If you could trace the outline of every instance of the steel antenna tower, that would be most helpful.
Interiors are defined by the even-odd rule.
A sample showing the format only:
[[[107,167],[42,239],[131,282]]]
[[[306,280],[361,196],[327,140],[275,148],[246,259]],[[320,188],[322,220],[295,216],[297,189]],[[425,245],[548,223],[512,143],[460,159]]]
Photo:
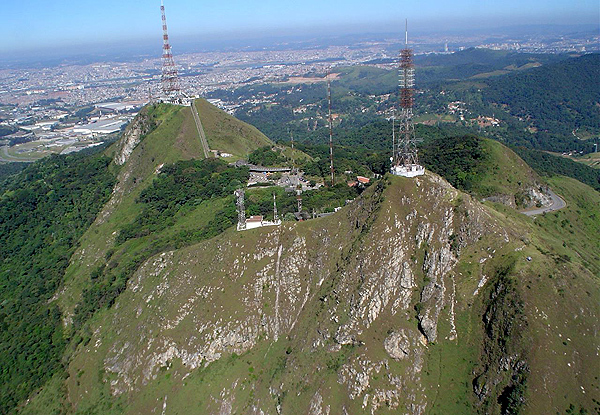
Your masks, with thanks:
[[[424,168],[418,164],[417,148],[416,145],[418,141],[415,136],[415,131],[413,117],[414,91],[414,75],[413,50],[408,47],[408,37],[407,22],[406,20],[405,39],[405,48],[401,50],[400,57],[400,106],[401,110],[398,140],[395,136],[394,122],[393,125],[393,149],[391,173],[397,175],[408,177],[412,177],[424,174]]]
[[[334,184],[334,176],[333,153],[333,134],[332,123],[331,100],[331,92],[330,71],[328,67],[326,75],[327,81],[328,105],[328,110],[329,132],[329,140],[330,162],[331,184],[332,188]]]
[[[396,141],[395,134],[396,130],[395,123],[395,113],[392,117],[392,155],[396,154],[395,153],[396,147]],[[393,162],[393,158],[392,156],[392,160]]]
[[[238,231],[247,229],[246,228],[245,205],[244,200],[245,194],[244,189],[239,189],[235,190],[234,194],[236,197],[236,205],[238,213],[238,222],[237,229]]]
[[[162,17],[163,39],[162,71],[161,82],[163,91],[167,99],[171,101],[178,101],[181,95],[181,92],[179,84],[177,69],[174,62],[171,47],[169,41],[165,11],[163,0],[161,0],[161,13]]]

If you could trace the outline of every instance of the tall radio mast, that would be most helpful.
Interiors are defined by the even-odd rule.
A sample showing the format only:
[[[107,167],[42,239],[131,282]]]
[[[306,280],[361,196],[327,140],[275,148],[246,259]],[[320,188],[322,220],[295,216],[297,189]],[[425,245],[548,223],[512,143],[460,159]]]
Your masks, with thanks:
[[[331,100],[331,93],[330,72],[329,67],[326,74],[327,80],[328,106],[328,110],[329,132],[329,140],[330,162],[331,186],[333,187],[335,183],[334,180],[334,176],[333,153],[333,136],[332,123]]]
[[[165,11],[163,0],[161,0],[161,7],[163,38],[162,72],[161,81],[163,93],[166,95],[167,100],[175,102],[179,101],[181,97],[181,92],[179,84],[177,69],[174,62],[168,35]]]
[[[401,109],[398,138],[395,137],[395,126],[393,121],[393,150],[391,172],[393,174],[408,177],[412,177],[424,174],[424,168],[418,164],[417,148],[416,145],[418,141],[415,136],[415,130],[413,118],[414,90],[414,75],[413,50],[408,47],[408,37],[407,22],[406,20],[405,37],[405,48],[400,51],[400,107]]]

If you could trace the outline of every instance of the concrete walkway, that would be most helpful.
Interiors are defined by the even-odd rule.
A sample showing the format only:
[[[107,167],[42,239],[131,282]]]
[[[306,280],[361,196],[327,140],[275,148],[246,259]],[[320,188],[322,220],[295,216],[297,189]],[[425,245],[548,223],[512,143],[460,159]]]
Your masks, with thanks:
[[[190,107],[197,129],[203,150],[205,158],[209,158],[211,154],[201,122],[197,109],[193,100],[191,101]]]

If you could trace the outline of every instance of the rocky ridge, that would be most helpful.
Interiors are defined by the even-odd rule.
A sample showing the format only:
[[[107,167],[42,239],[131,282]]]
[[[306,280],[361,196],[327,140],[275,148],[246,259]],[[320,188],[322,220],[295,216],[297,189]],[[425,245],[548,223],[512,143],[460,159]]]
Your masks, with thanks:
[[[453,342],[462,335],[452,323],[440,333],[440,319],[453,322],[456,303],[465,299],[456,297],[455,267],[464,248],[479,242],[484,234],[495,234],[497,250],[509,243],[509,236],[483,206],[457,191],[435,174],[413,180],[393,178],[391,186],[379,181],[368,193],[334,216],[302,224],[286,224],[278,228],[259,229],[242,233],[229,232],[206,243],[176,251],[162,253],[141,267],[89,343],[74,359],[70,370],[75,374],[82,363],[94,355],[113,396],[127,396],[129,401],[178,361],[177,376],[180,382],[196,370],[209,369],[211,364],[231,355],[242,355],[285,339],[295,339],[308,351],[334,357],[353,352],[336,370],[336,388],[346,391],[341,405],[328,400],[328,391],[316,389],[307,411],[317,413],[332,410],[336,412],[358,408],[366,413],[376,413],[381,407],[402,408],[416,414],[424,413],[429,404],[421,378],[429,343],[443,336]],[[258,400],[254,405],[265,413],[288,413],[290,406],[283,404],[278,411],[268,400]],[[319,309],[318,323],[310,332],[302,332],[297,323],[314,314]],[[370,332],[385,321],[392,327],[386,337],[375,342]],[[285,388],[283,384],[272,384],[268,395],[277,396]],[[409,370],[399,371],[395,361],[407,361]],[[81,389],[73,385],[69,394],[81,397]],[[234,408],[242,401],[236,399],[224,406]],[[480,276],[470,281],[474,292]],[[228,390],[234,397],[237,390]]]

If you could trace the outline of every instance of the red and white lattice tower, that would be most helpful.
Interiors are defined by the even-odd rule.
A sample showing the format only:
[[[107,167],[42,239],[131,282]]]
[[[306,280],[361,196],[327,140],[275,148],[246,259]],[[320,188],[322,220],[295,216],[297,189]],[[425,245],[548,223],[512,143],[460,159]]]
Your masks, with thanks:
[[[330,71],[328,68],[326,75],[327,81],[328,106],[329,139],[330,164],[331,186],[333,187],[335,184],[334,175],[333,152],[333,127],[332,116],[331,93]]]
[[[162,70],[161,83],[163,92],[168,100],[173,101],[178,101],[181,96],[181,92],[179,84],[177,69],[174,62],[171,47],[169,41],[165,11],[163,0],[161,0],[162,27],[163,29],[163,43]]]
[[[393,122],[393,148],[391,172],[393,174],[408,177],[412,177],[424,174],[424,168],[418,164],[417,145],[418,141],[415,136],[415,130],[413,118],[414,90],[414,75],[413,50],[408,47],[408,38],[407,23],[406,21],[405,42],[405,48],[401,50],[400,55],[400,113],[397,138],[395,132],[395,122]]]

